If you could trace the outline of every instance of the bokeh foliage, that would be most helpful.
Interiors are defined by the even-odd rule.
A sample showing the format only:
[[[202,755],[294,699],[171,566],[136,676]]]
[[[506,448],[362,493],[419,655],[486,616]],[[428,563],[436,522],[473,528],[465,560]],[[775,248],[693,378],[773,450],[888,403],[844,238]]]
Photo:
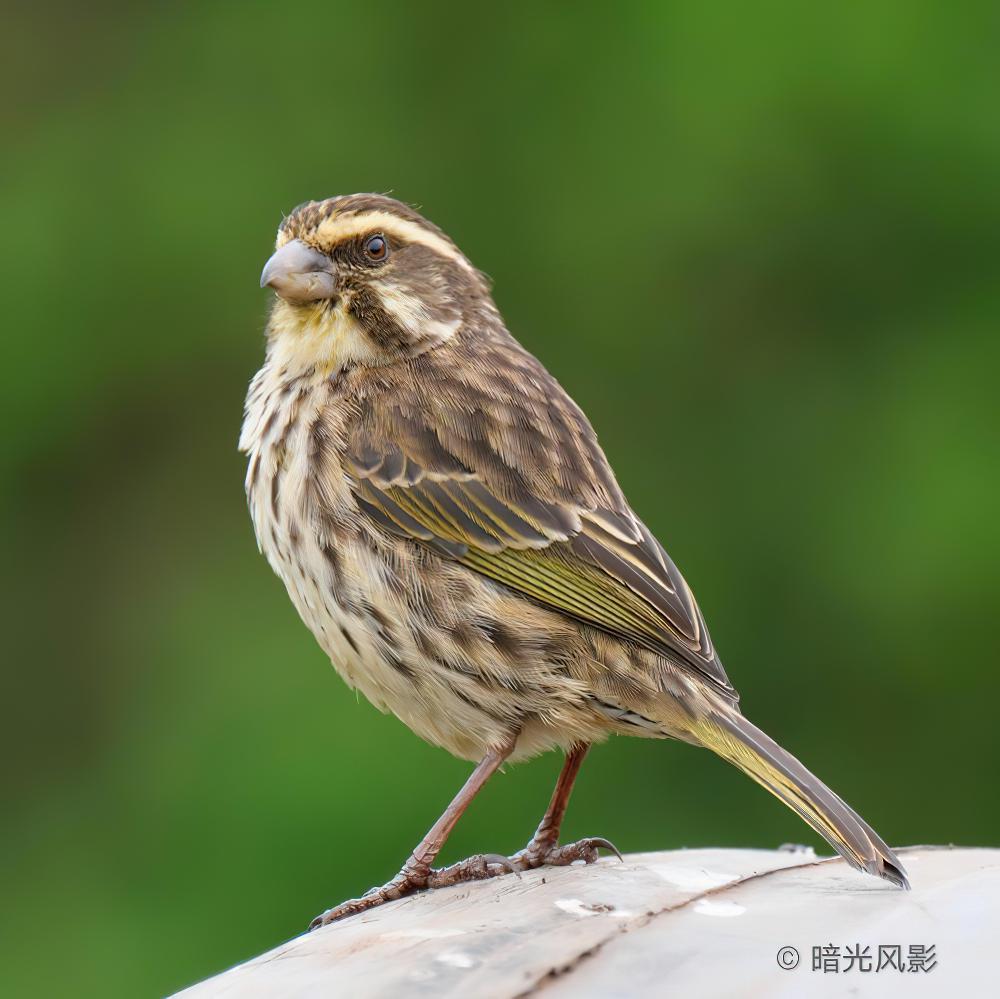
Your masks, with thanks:
[[[749,715],[818,771],[892,842],[994,843],[997,820],[997,325],[1000,318],[1000,131],[995,4],[628,4],[614,7],[323,3],[31,6],[5,17],[1,266],[3,295],[4,724],[1,933],[5,994],[160,995],[297,933],[317,910],[389,877],[468,770],[354,697],[327,664],[253,544],[235,445],[246,383],[260,361],[266,297],[255,284],[281,214],[306,198],[377,189],[419,204],[492,276],[506,320],[587,409],[633,503],[688,574]],[[817,842],[792,814],[722,762],[684,746],[619,740],[593,754],[578,789],[567,832],[607,835],[625,849]],[[550,756],[499,777],[460,826],[445,856],[517,849],[537,821],[559,762]]]

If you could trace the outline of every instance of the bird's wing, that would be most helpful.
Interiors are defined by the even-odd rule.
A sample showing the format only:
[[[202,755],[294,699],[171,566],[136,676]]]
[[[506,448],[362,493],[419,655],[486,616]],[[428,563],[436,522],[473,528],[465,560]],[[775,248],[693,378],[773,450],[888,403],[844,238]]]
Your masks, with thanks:
[[[585,415],[540,364],[513,343],[491,363],[486,349],[443,366],[440,355],[421,363],[406,381],[381,380],[379,390],[363,395],[350,428],[347,465],[359,507],[383,529],[426,545],[484,575],[572,618],[636,642],[705,677],[735,698],[690,589],[665,550],[630,509]]]

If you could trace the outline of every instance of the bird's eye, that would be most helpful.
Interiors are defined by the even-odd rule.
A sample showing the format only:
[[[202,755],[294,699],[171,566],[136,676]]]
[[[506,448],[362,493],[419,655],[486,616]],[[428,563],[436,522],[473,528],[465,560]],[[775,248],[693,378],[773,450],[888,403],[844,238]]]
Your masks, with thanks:
[[[376,261],[383,261],[388,256],[388,246],[385,238],[381,235],[376,234],[369,237],[364,244],[365,252],[369,259]]]

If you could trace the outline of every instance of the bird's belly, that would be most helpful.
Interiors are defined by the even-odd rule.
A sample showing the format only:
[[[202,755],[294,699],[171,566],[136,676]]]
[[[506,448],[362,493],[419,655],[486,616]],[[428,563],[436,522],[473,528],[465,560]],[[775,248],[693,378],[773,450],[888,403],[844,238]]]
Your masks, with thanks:
[[[345,681],[383,711],[392,711],[423,737],[455,751],[461,742],[467,756],[474,752],[448,722],[448,709],[414,688],[414,678],[424,665],[417,660],[407,619],[404,585],[389,564],[389,554],[378,538],[362,528],[345,479],[325,483],[322,516],[315,503],[310,431],[318,411],[318,401],[309,395],[297,399],[278,387],[259,391],[260,411],[248,414],[248,425],[266,429],[252,437],[247,482],[248,505],[261,551],[284,584],[297,611]],[[462,721],[487,741],[492,734],[481,718]]]
[[[448,566],[431,579],[391,542],[342,538],[333,547],[317,533],[301,534],[294,542],[278,528],[264,533],[263,550],[287,588],[291,600],[342,678],[381,711],[393,713],[421,738],[462,758],[479,761],[487,750],[520,733],[516,757],[525,757],[550,748],[600,740],[611,731],[607,718],[593,706],[586,680],[568,674],[552,661],[552,650],[577,637],[575,627],[560,631],[543,611],[534,623],[524,608],[508,606],[490,583],[464,580],[467,570]],[[514,637],[516,615],[521,614],[520,629]]]
[[[342,678],[381,711],[393,713],[420,737],[463,758],[480,759],[489,746],[500,744],[511,734],[513,713],[493,703],[491,692],[469,674],[458,676],[430,649],[421,646],[416,634],[430,630],[422,615],[407,603],[405,587],[401,592],[396,583],[387,584],[386,561],[364,544],[339,543],[335,555],[315,537],[301,544],[298,557],[267,553],[285,584],[293,603]]]
[[[477,671],[456,671],[449,663],[446,635],[462,612],[448,600],[414,599],[427,585],[405,552],[358,521],[352,504],[346,504],[335,526],[326,517],[327,531],[317,529],[319,520],[309,501],[305,473],[299,474],[294,448],[287,450],[273,474],[281,476],[276,486],[266,475],[250,495],[251,514],[262,551],[284,584],[296,609],[342,678],[381,711],[393,713],[420,737],[463,758],[480,759],[488,748],[506,741],[514,728],[515,712],[482,685]]]

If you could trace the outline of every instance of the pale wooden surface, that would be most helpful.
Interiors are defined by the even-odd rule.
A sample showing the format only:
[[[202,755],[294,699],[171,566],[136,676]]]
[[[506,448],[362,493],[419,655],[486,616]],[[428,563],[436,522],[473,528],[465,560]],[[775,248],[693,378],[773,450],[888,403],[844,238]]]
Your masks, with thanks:
[[[819,861],[812,853],[713,849],[627,855],[625,864],[609,858],[589,867],[551,868],[417,895],[295,939],[181,993],[184,999],[325,999],[379,997],[452,997],[456,999],[503,999],[540,996],[550,999],[745,996],[1000,996],[1000,974],[993,966],[1000,926],[1000,850],[915,847],[900,852],[914,888],[909,894],[851,870],[840,859]],[[900,944],[906,961],[910,944],[935,945],[937,966],[929,972],[813,971],[812,947],[831,944],[842,948],[869,945],[874,959],[880,945]],[[801,957],[794,971],[779,968],[776,954],[785,946],[795,947]]]

